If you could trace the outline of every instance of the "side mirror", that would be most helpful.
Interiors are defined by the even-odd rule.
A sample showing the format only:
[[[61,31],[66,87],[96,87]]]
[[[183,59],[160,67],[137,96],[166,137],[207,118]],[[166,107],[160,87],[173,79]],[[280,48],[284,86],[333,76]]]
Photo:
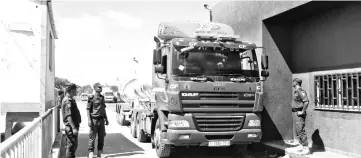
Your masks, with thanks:
[[[261,76],[264,77],[269,77],[269,71],[265,70],[262,70],[261,72]]]
[[[154,36],[154,41],[156,44],[156,48],[159,48],[160,46],[160,39],[158,37]]]
[[[154,65],[162,63],[161,62],[161,50],[159,49],[154,49],[153,52],[153,63]]]
[[[155,71],[154,69],[155,73],[159,73],[163,74],[164,72],[164,66],[156,65],[155,67]]]
[[[264,54],[262,54],[261,59],[262,69],[268,69],[268,55]]]

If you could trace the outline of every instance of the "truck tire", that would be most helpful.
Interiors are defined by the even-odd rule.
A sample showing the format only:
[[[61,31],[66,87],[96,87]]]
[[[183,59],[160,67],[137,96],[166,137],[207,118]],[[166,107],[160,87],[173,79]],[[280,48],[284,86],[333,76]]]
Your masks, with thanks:
[[[121,126],[125,126],[126,124],[125,116],[123,114],[119,114],[120,116],[119,117],[119,121]]]
[[[136,137],[136,121],[132,119],[130,127],[131,134],[135,139]]]
[[[156,152],[158,157],[161,158],[166,158],[170,157],[170,156],[172,152],[172,146],[169,144],[165,144],[161,142],[161,138],[160,134],[161,134],[159,118],[156,123],[156,125],[154,133],[155,137],[154,135],[154,140]]]
[[[137,139],[138,141],[143,143],[148,141],[148,138],[144,131],[141,129],[141,125],[139,121],[137,124]]]

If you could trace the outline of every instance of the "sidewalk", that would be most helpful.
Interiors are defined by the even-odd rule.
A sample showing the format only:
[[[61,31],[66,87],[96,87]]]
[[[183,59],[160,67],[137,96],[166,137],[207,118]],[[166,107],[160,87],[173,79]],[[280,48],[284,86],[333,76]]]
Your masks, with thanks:
[[[262,144],[266,146],[265,147],[272,151],[279,151],[276,153],[280,153],[285,156],[282,157],[285,158],[349,158],[349,157],[341,155],[328,151],[322,151],[315,149],[314,148],[310,149],[311,153],[310,155],[300,155],[300,153],[292,150],[292,148],[296,146],[297,143],[292,143],[294,144],[288,143],[287,143],[284,141],[271,141],[269,142],[265,142]]]

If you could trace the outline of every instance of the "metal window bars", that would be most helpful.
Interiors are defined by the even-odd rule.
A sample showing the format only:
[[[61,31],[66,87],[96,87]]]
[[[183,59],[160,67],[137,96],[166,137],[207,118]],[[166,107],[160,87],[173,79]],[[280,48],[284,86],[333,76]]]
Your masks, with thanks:
[[[360,105],[361,97],[360,98],[361,90],[361,72],[357,72],[353,73],[347,73],[333,74],[319,75],[315,75],[315,99],[316,109],[327,109],[331,110],[350,111],[361,111]]]

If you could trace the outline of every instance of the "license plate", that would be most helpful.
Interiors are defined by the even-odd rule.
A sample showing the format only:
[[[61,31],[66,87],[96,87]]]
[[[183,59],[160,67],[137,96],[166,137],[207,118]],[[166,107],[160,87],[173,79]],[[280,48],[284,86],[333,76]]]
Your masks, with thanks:
[[[210,141],[208,144],[209,147],[217,147],[226,146],[230,146],[230,141]]]

